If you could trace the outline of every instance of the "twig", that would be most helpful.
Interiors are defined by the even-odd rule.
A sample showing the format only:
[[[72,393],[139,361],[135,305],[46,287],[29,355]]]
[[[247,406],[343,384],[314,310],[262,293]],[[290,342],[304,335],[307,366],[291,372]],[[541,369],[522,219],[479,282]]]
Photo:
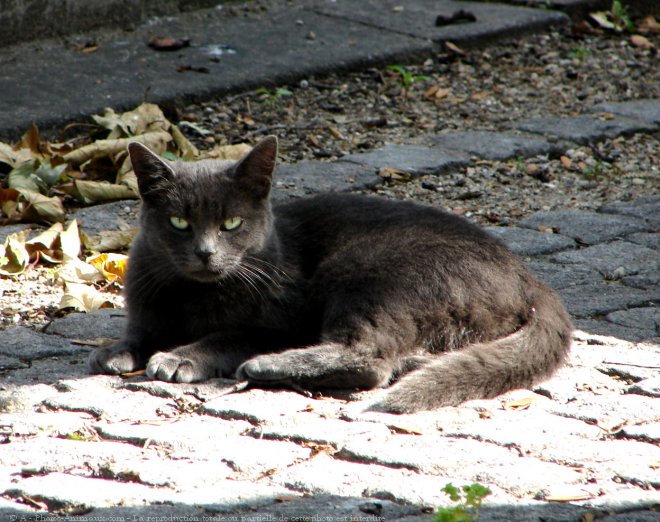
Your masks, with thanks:
[[[275,130],[286,128],[287,126],[282,124],[278,124],[276,125],[270,126],[257,129],[246,134],[245,135],[246,138],[253,137],[257,135],[267,133],[272,131]]]
[[[652,366],[642,365],[631,363],[624,363],[612,361],[604,361],[600,364],[613,364],[623,366],[628,366],[640,368],[651,369],[660,369],[660,366]]]

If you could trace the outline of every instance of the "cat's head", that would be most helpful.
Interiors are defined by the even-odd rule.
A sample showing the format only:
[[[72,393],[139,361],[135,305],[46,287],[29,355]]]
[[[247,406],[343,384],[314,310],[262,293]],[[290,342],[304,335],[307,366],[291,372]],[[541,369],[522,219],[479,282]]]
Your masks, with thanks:
[[[170,265],[167,269],[178,271],[179,275],[202,282],[212,282],[244,270],[252,256],[267,248],[272,231],[273,219],[268,198],[277,154],[277,139],[271,135],[261,141],[240,161],[217,160],[183,161],[170,162],[158,156],[142,144],[133,141],[128,147],[131,162],[138,181],[139,191],[142,199],[141,240],[150,244],[149,251],[163,258]]]

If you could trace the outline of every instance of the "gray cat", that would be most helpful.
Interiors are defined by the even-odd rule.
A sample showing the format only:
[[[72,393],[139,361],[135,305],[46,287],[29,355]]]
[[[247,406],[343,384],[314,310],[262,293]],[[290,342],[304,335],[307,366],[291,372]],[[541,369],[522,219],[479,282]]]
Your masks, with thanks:
[[[234,376],[258,386],[293,386],[307,389],[330,388],[369,389],[393,384],[385,397],[371,407],[377,411],[408,412],[458,404],[469,399],[490,398],[515,388],[526,387],[550,375],[563,362],[570,345],[572,325],[555,293],[537,281],[504,245],[471,223],[426,205],[353,195],[329,194],[300,199],[270,208],[269,195],[277,152],[277,139],[268,136],[240,161],[167,162],[136,142],[128,146],[142,199],[141,229],[132,247],[126,285],[128,324],[120,343],[93,351],[89,361],[91,372],[114,374],[145,368],[149,377],[172,382],[195,382],[218,376]]]

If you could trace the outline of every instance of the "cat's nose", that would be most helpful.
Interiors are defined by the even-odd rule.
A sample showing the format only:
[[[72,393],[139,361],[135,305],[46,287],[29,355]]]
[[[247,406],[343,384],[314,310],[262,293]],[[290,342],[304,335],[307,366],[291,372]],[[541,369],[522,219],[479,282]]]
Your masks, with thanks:
[[[200,244],[195,247],[194,251],[195,255],[201,259],[205,263],[207,263],[209,259],[212,255],[216,253],[216,250],[211,245],[205,244]]]

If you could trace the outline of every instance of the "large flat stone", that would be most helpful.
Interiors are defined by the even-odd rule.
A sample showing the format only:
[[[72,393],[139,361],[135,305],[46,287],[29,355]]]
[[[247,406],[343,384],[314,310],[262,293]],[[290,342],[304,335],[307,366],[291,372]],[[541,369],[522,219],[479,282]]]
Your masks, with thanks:
[[[614,283],[603,283],[599,284],[577,285],[559,289],[559,293],[569,313],[578,318],[585,318],[605,314],[619,310],[644,306],[648,306],[655,298],[651,293],[642,290],[628,287]]]
[[[608,279],[617,279],[627,275],[631,275],[647,271],[657,271],[660,267],[660,253],[656,250],[625,241],[619,240],[608,243],[603,243],[577,250],[557,253],[551,256],[552,261],[563,264],[576,264],[584,266],[589,266],[596,269]]]
[[[565,265],[534,260],[526,263],[529,269],[543,282],[552,288],[556,290],[573,286],[597,283],[603,281],[603,276],[596,270],[590,267],[575,264]]]
[[[500,4],[451,1],[420,0],[406,3],[403,9],[397,0],[363,0],[359,2],[341,2],[331,3],[321,0],[317,0],[309,3],[316,11],[345,20],[355,21],[368,26],[383,28],[404,35],[412,35],[437,42],[450,41],[465,44],[483,43],[504,37],[510,37],[568,23],[568,17],[562,13],[515,7]],[[476,18],[475,22],[436,26],[435,22],[438,15],[451,16],[458,10],[470,11]]]
[[[94,53],[83,53],[74,46],[54,42],[47,46],[25,44],[3,49],[0,66],[3,72],[0,78],[0,136],[19,136],[34,122],[41,127],[51,127],[72,119],[101,112],[109,105],[118,111],[131,108],[146,100],[155,103],[207,99],[218,94],[286,83],[317,73],[362,67],[366,64],[396,63],[429,55],[433,47],[429,41],[319,14],[294,5],[286,5],[236,18],[226,10],[213,9],[183,14],[175,18],[162,18],[142,25],[135,30],[99,37],[99,47]],[[148,47],[146,42],[154,35],[192,39],[191,45],[174,53],[158,52]],[[177,67],[205,67],[207,73],[177,72]],[[26,93],[39,93],[39,96],[26,96]],[[307,38],[311,30],[315,38]]]
[[[558,234],[547,233],[529,229],[516,227],[487,227],[486,230],[491,234],[500,239],[515,253],[522,256],[537,256],[575,248],[576,245],[574,240],[568,237]]]
[[[631,216],[605,214],[593,212],[572,210],[559,210],[537,213],[521,220],[520,225],[527,228],[537,229],[541,227],[553,228],[563,235],[567,236],[588,244],[594,244],[637,232],[645,232],[649,231],[650,226],[642,220]]]
[[[79,346],[72,345],[69,341],[59,337],[39,333],[24,327],[12,327],[2,331],[2,341],[0,344],[0,355],[3,355],[31,361],[48,357],[80,354],[83,349]]]
[[[128,505],[144,505],[148,503],[161,503],[170,501],[172,491],[167,489],[157,490],[141,484],[129,483],[123,483],[109,480],[71,475],[63,473],[51,473],[44,476],[35,476],[19,480],[15,485],[4,492],[8,497],[19,497],[24,496],[44,502],[53,509],[72,506],[105,506]]]
[[[601,319],[600,320],[592,319],[579,319],[573,322],[575,327],[590,333],[602,336],[608,336],[635,342],[651,339],[657,335],[653,329],[649,328],[633,328]]]
[[[469,155],[488,160],[504,160],[517,157],[529,157],[557,152],[561,149],[557,145],[537,136],[525,136],[509,132],[479,131],[457,131],[439,136],[431,140],[434,144],[445,148],[457,150]]]
[[[591,112],[599,112],[610,113],[629,117],[646,122],[660,128],[660,100],[654,99],[644,99],[642,100],[636,100],[620,102],[614,102],[599,104],[588,109]]]
[[[515,124],[515,128],[522,131],[549,136],[583,145],[617,137],[621,135],[628,135],[640,132],[653,132],[658,126],[643,121],[622,116],[618,116],[610,119],[601,118],[596,115],[579,115],[577,116],[560,118],[552,117],[535,118]]]
[[[462,153],[438,147],[431,147],[391,144],[387,144],[383,147],[369,152],[344,156],[341,161],[345,161],[369,166],[378,169],[385,167],[392,167],[415,175],[430,174],[441,174],[453,169],[467,165],[469,161],[467,156]]]
[[[641,330],[649,330],[654,331],[656,335],[660,335],[660,309],[653,307],[642,307],[628,310],[622,310],[610,313],[606,317],[607,320],[613,323],[632,328],[637,328]]]
[[[126,311],[115,309],[101,309],[97,311],[89,313],[72,313],[60,318],[56,319],[48,326],[47,331],[50,334],[55,334],[70,339],[81,339],[90,340],[100,338],[119,339],[125,324]]]
[[[614,202],[609,203],[600,208],[600,212],[621,215],[632,216],[643,220],[657,228],[660,224],[660,195],[656,195],[629,201]]]
[[[337,162],[329,163],[317,161],[303,161],[298,163],[280,165],[277,169],[274,179],[273,196],[274,200],[282,200],[294,197],[300,197],[321,192],[340,191],[363,188],[375,184],[382,183],[382,178],[378,177],[376,169],[347,162]]]
[[[70,220],[76,219],[79,227],[87,236],[92,237],[96,236],[105,231],[117,231],[138,227],[138,220],[137,216],[140,202],[132,200],[125,200],[115,202],[91,206],[82,208],[72,213],[68,216]]]
[[[354,496],[372,497],[427,506],[448,505],[447,498],[441,490],[445,482],[456,481],[456,477],[442,478],[422,473],[417,473],[407,470],[395,470],[388,467],[373,464],[369,465],[338,460],[322,454],[313,459],[280,471],[272,477],[275,482],[291,489],[313,495],[331,494],[349,497]]]

